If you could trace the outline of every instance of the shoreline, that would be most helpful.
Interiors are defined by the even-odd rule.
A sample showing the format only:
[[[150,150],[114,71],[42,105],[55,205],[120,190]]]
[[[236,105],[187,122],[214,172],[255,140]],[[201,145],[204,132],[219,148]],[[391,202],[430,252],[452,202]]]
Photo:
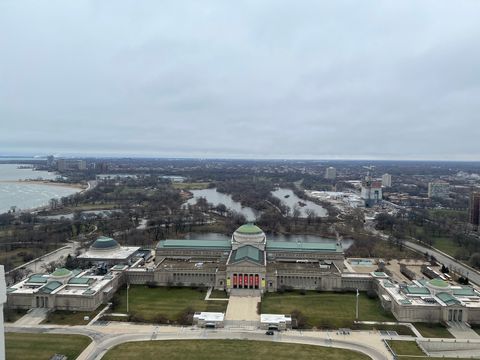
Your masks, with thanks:
[[[79,184],[81,183],[72,184],[57,182],[50,180],[38,180],[20,179],[18,180],[0,180],[0,184],[22,184],[29,185],[27,184],[36,185],[43,185],[47,186],[67,188],[75,190],[75,193],[67,196],[71,196],[75,194],[82,193],[90,189],[90,184],[85,185]],[[29,208],[18,208],[16,213],[36,213],[48,210],[50,206],[49,206],[48,201],[46,204]],[[1,211],[0,209],[0,214],[7,213],[10,211]]]
[[[20,180],[0,180],[0,183],[21,184],[43,185],[50,186],[63,187],[77,189],[80,191],[85,191],[88,187],[88,186],[77,183],[75,184],[71,184],[53,181],[47,180],[30,180],[26,179],[24,180],[18,179]]]

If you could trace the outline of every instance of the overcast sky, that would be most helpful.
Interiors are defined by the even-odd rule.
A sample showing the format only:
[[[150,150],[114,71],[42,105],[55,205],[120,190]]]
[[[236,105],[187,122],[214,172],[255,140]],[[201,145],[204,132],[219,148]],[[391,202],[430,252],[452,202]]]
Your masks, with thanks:
[[[416,159],[480,160],[480,1],[422,0],[283,1],[279,0],[225,1],[158,1],[116,0],[81,1],[1,0],[0,5],[0,154],[48,154],[119,155],[172,157]]]

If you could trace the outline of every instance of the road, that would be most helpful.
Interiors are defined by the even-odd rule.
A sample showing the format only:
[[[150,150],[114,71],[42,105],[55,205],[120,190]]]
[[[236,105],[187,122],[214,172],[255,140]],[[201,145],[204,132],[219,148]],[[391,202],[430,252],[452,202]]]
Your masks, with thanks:
[[[266,341],[303,344],[348,349],[362,353],[375,360],[389,360],[393,358],[383,343],[380,334],[366,331],[360,332],[353,332],[349,335],[339,335],[334,332],[320,331],[312,331],[306,332],[291,330],[285,332],[277,333],[273,336],[265,335],[264,330],[221,329],[211,330],[188,327],[161,326],[120,323],[110,323],[104,326],[61,326],[43,325],[32,327],[6,326],[6,332],[50,333],[65,334],[79,334],[89,336],[93,341],[76,360],[99,360],[110,349],[120,344],[133,341],[184,340],[230,339]]]
[[[480,286],[480,275],[474,270],[466,266],[459,261],[444,255],[444,254],[433,248],[429,248],[407,240],[405,240],[404,244],[405,246],[422,253],[428,252],[429,254],[434,256],[438,261],[457,273],[461,274],[468,277],[470,282]]]
[[[453,258],[448,256],[434,248],[429,247],[421,245],[415,242],[404,239],[404,246],[414,250],[423,254],[427,253],[434,256],[437,260],[439,262],[447,267],[451,270],[457,273],[468,277],[470,282],[480,287],[480,273],[459,261]],[[366,222],[365,225],[365,229],[377,235],[384,240],[388,240],[388,236],[380,231],[376,230],[374,222]]]

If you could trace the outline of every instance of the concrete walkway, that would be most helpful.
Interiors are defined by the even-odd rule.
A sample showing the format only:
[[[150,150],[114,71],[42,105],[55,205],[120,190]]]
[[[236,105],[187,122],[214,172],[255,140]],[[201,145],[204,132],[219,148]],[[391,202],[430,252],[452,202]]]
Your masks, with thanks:
[[[44,319],[45,321],[48,311],[48,309],[42,308],[35,308],[30,311],[22,317],[15,322],[14,325],[19,326],[29,326],[36,325],[40,324]]]
[[[447,323],[448,325],[447,330],[457,339],[480,339],[480,337],[477,333],[464,323],[462,322],[449,322]]]
[[[392,354],[388,351],[383,342],[383,338],[377,333],[366,331],[356,331],[348,335],[340,335],[327,331],[289,331],[277,333],[273,336],[265,335],[265,330],[241,331],[226,329],[207,330],[190,327],[143,325],[128,323],[113,322],[103,326],[65,326],[43,325],[31,327],[25,327],[10,325],[5,328],[7,332],[47,333],[58,334],[80,334],[89,336],[93,341],[76,360],[100,360],[107,351],[118,344],[131,341],[167,340],[214,339],[243,339],[263,341],[304,344],[347,349],[360,352],[375,360],[393,360]]]
[[[231,293],[229,299],[225,320],[246,321],[260,321],[260,316],[257,312],[257,307],[261,300],[261,295],[252,295],[248,294],[242,295]]]

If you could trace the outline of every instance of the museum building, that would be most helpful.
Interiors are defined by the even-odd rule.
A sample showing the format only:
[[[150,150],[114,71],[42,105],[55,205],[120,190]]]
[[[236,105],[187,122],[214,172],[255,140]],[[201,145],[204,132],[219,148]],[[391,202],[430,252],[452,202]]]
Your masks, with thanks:
[[[217,289],[229,291],[236,289],[257,289],[261,291],[276,291],[283,286],[299,289],[338,290],[342,288],[342,273],[344,257],[343,249],[339,242],[293,242],[269,240],[261,229],[253,224],[246,224],[239,227],[233,234],[230,240],[161,240],[156,249],[156,260],[157,266],[153,275],[153,281],[160,285],[195,285],[212,286]]]

